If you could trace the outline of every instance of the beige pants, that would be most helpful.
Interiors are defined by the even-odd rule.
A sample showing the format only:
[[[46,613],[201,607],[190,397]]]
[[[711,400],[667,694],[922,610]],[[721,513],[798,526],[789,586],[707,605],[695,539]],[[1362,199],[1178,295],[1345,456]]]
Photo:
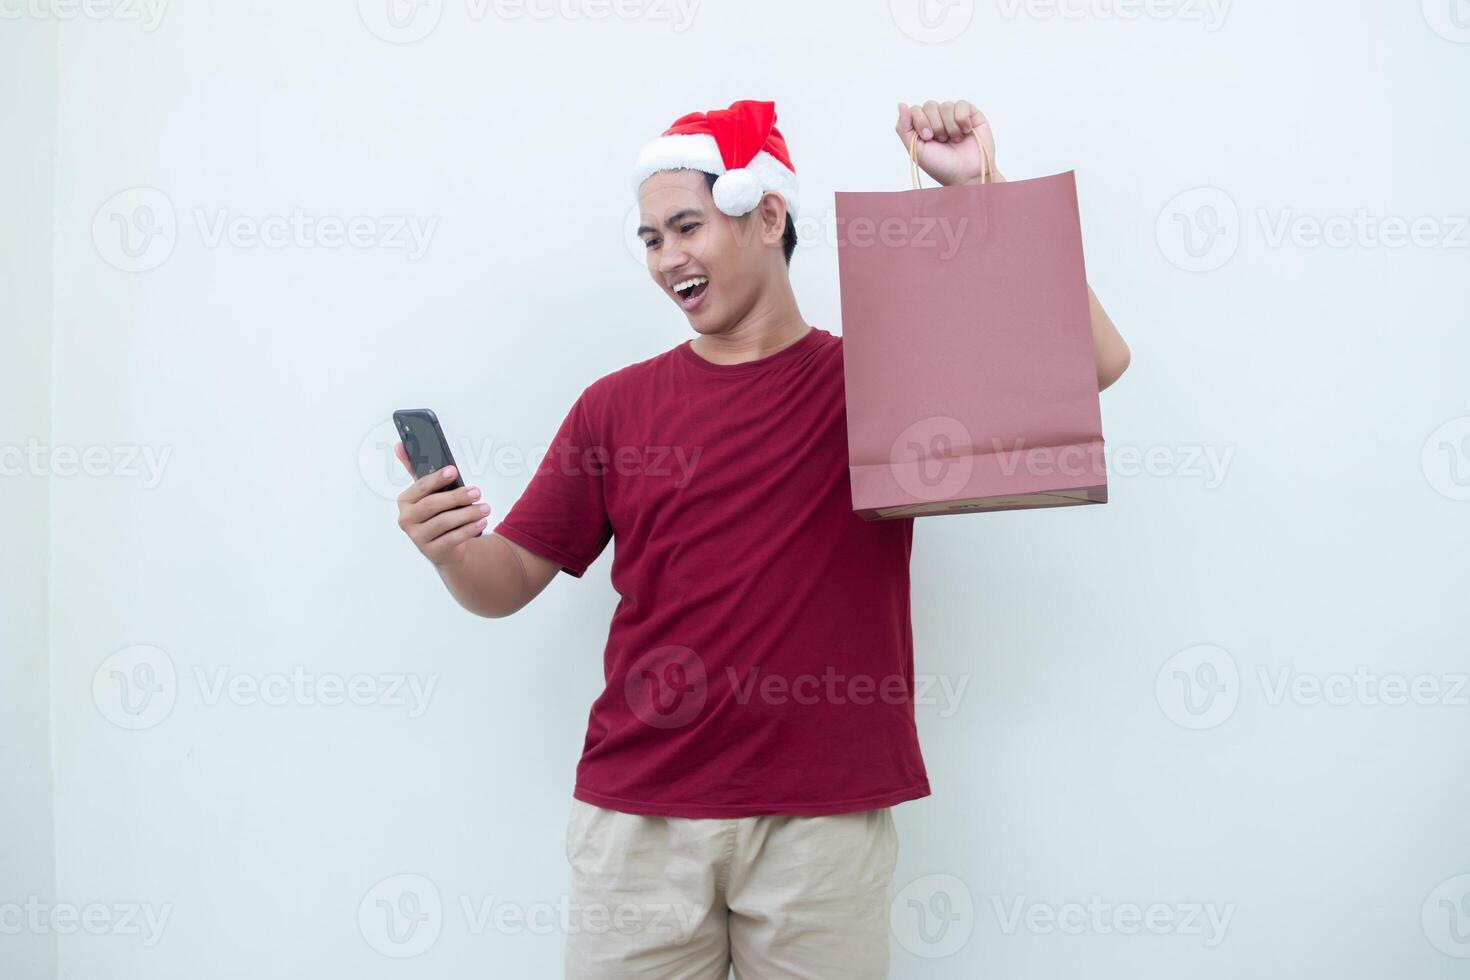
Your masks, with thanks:
[[[763,816],[727,819],[654,817],[609,810],[574,799],[567,830],[566,854],[574,876],[565,960],[566,980],[726,980],[733,965],[736,980],[882,980],[889,975],[888,890],[897,855],[897,837],[890,808],[823,816]]]

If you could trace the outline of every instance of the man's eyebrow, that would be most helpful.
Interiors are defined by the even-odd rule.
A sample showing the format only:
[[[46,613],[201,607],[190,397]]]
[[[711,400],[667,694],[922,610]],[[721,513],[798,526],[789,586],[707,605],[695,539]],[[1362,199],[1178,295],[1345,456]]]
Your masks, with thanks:
[[[672,227],[684,219],[690,217],[701,218],[705,216],[703,211],[697,208],[684,208],[665,219],[665,226]],[[645,232],[655,232],[656,228],[646,225],[641,225],[634,234],[641,236]]]

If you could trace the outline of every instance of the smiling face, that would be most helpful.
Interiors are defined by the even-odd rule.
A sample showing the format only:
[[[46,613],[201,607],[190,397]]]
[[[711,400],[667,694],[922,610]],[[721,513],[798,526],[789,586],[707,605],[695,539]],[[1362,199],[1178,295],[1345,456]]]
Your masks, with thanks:
[[[779,194],[767,192],[753,212],[737,218],[727,215],[717,209],[703,171],[680,169],[657,172],[644,181],[639,190],[640,224],[638,234],[646,249],[648,270],[653,281],[684,311],[692,327],[701,334],[721,333],[741,321],[788,271],[781,245],[786,223],[786,204]]]

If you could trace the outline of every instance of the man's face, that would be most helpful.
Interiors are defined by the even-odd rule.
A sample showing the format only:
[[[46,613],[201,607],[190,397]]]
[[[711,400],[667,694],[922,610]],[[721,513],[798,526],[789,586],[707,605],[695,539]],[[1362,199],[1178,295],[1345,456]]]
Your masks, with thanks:
[[[684,311],[694,329],[702,334],[719,333],[738,322],[755,306],[770,278],[786,268],[780,246],[785,224],[785,205],[779,195],[768,192],[754,211],[736,219],[717,209],[703,172],[682,169],[657,172],[644,181],[639,190],[640,224],[638,235],[645,245],[649,274],[657,285]]]

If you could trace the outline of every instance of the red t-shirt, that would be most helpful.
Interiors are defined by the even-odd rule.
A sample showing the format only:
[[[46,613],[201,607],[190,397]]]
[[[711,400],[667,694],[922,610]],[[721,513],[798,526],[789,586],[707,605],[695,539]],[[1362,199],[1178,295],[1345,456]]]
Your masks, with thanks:
[[[585,802],[625,812],[687,817],[828,814],[884,807],[930,794],[914,721],[909,575],[912,518],[868,522],[854,515],[848,479],[842,339],[814,326],[801,339],[762,359],[734,365],[717,365],[694,353],[689,342],[603,377],[583,389],[522,496],[493,530],[578,576],[615,539],[610,581],[619,595],[604,654],[605,691],[593,703],[573,796]]]

